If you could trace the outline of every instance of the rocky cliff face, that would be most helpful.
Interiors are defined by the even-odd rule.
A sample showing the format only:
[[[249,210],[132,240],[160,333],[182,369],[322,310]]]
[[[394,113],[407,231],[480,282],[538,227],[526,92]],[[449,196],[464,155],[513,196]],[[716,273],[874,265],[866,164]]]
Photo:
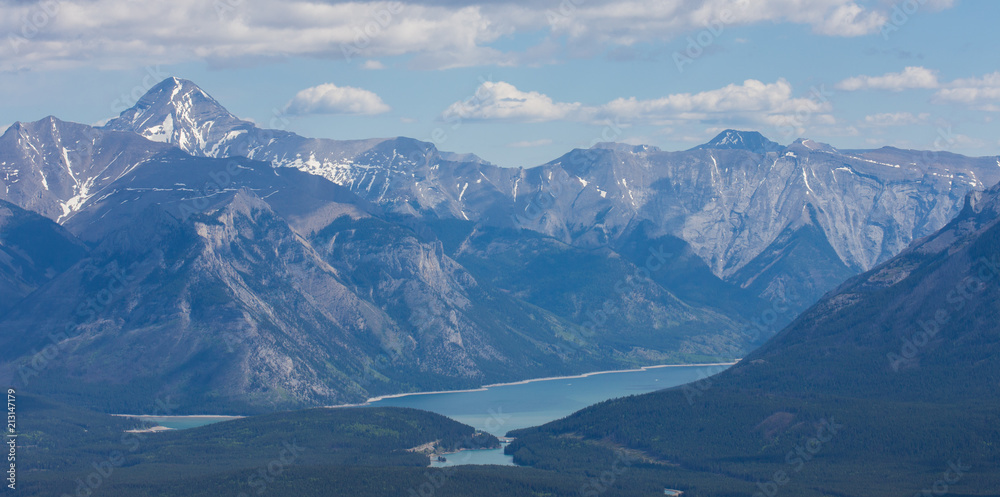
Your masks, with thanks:
[[[32,123],[14,123],[0,138],[0,199],[39,213],[59,223],[67,221],[106,186],[140,163],[172,147],[148,141],[132,133],[110,132],[80,124],[65,122],[52,116]]]
[[[670,234],[685,240],[719,277],[745,287],[755,287],[763,297],[781,298],[792,291],[813,300],[851,273],[868,269],[900,252],[913,240],[935,232],[960,210],[965,194],[1000,181],[1000,170],[996,158],[969,158],[885,148],[871,151],[841,151],[803,139],[776,152],[773,146],[763,146],[759,135],[737,139],[728,131],[709,144],[687,152],[664,152],[648,147],[601,146],[591,150],[577,150],[549,164],[523,172],[519,183],[518,218],[524,226],[585,247],[613,243],[642,220],[653,224],[653,235]],[[810,277],[793,269],[804,262],[788,246],[795,241],[812,247],[798,252],[826,254]]]

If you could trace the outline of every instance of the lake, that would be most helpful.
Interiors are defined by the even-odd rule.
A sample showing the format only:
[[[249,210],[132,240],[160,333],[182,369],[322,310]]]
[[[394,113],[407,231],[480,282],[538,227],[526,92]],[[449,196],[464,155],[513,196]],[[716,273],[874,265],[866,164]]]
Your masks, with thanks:
[[[723,371],[732,364],[654,366],[633,370],[590,373],[579,376],[539,379],[507,384],[493,385],[474,390],[403,394],[372,399],[364,406],[415,408],[434,412],[500,437],[509,431],[543,424],[561,418],[590,405],[609,399],[646,393],[700,380]],[[512,457],[504,455],[502,449],[464,451],[446,456],[447,462],[432,462],[434,467],[474,464],[513,465]],[[173,429],[186,429],[235,418],[231,416],[128,416],[139,418]]]
[[[656,366],[635,370],[592,373],[581,376],[534,380],[509,384],[495,385],[476,390],[411,394],[372,399],[368,405],[383,407],[407,407],[431,411],[501,437],[511,430],[540,425],[561,418],[590,405],[613,398],[646,393],[699,380],[727,369],[731,364],[710,365]],[[466,451],[447,456],[447,463],[432,463],[435,467],[465,464],[496,464],[513,465],[512,458],[503,454],[501,449]]]

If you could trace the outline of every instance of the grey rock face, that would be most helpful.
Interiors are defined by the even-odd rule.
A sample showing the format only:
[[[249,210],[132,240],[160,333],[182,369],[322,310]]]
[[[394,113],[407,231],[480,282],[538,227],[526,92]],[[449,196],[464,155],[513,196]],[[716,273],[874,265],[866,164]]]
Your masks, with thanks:
[[[957,213],[966,194],[1000,181],[1000,168],[995,157],[976,158],[893,149],[836,152],[829,146],[802,140],[778,152],[761,153],[729,146],[723,149],[702,147],[685,153],[601,148],[575,151],[553,162],[522,173],[519,184],[518,217],[525,227],[583,246],[611,243],[640,221],[648,221],[658,229],[653,234],[670,234],[686,240],[717,276],[742,286],[756,286],[764,297],[780,297],[790,282],[776,279],[760,282],[764,270],[784,260],[781,256],[765,264],[769,253],[779,253],[789,234],[813,225],[813,239],[836,253],[827,270],[840,274],[868,269],[902,251],[912,241],[936,231]],[[817,297],[837,283],[839,277],[804,283],[801,293]]]
[[[131,133],[105,131],[81,124],[65,122],[49,117],[33,123],[15,123],[0,138],[0,199],[39,213],[57,222],[65,222],[82,209],[88,200],[100,195],[103,188],[140,163],[157,154],[172,148],[168,145],[151,142]]]

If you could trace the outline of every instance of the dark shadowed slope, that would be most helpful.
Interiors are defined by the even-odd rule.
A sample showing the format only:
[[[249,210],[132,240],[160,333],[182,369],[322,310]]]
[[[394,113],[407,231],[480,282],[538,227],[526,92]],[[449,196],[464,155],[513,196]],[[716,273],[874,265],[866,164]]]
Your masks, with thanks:
[[[65,229],[52,221],[36,213],[24,210],[0,199],[0,314],[14,306],[17,302],[43,284],[74,264],[86,254],[86,247]]]

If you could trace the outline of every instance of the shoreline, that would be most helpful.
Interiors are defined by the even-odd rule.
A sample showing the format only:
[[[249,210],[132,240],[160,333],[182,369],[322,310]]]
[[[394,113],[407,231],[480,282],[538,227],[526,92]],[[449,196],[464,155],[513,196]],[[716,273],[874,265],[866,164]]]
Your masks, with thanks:
[[[112,416],[136,418],[152,418],[175,419],[191,418],[210,419],[218,419],[222,420],[241,419],[248,416],[234,415],[145,415],[123,414],[109,414]]]
[[[139,429],[125,430],[126,433],[154,433],[166,431],[173,431],[176,429],[161,426],[157,425],[149,428],[143,429]]]
[[[598,375],[619,373],[640,372],[654,369],[674,367],[699,367],[722,366],[731,366],[737,364],[739,360],[734,362],[722,363],[678,364],[671,364],[648,366],[643,366],[636,369],[618,370],[610,370],[584,373],[579,375],[573,375],[537,378],[512,382],[491,384],[472,389],[405,393],[386,395],[370,398],[365,403],[327,406],[329,408],[367,406],[378,401],[409,396],[454,393],[465,393],[486,391],[493,387],[521,385],[545,381],[585,378]]]

